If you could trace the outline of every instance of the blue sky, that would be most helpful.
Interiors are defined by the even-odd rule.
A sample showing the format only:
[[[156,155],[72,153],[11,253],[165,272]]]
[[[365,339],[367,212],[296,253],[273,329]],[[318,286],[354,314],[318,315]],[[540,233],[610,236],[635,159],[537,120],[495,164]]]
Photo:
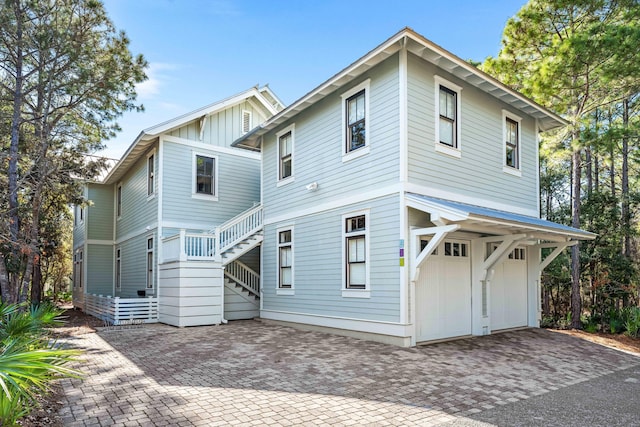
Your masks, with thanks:
[[[131,41],[132,53],[143,53],[150,65],[148,72],[149,80],[138,87],[138,100],[146,107],[143,113],[127,113],[118,120],[122,130],[117,137],[106,142],[108,148],[100,154],[119,159],[141,130],[242,91],[257,84],[268,84],[285,104],[290,104],[406,26],[410,27],[432,41],[464,59],[480,60],[498,53],[502,31],[507,20],[525,4],[525,0],[454,0],[446,1],[424,0],[295,0],[104,0],[107,12],[118,29],[126,32]]]

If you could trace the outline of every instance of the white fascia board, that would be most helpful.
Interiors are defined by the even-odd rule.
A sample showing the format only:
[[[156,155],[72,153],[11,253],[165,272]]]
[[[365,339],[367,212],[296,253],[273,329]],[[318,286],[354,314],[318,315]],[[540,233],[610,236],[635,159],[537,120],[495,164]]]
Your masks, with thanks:
[[[434,205],[424,201],[419,201],[411,199],[410,196],[406,196],[407,206],[417,209],[435,216],[439,219],[444,219],[450,221],[463,221],[469,219],[469,213],[460,210],[445,208],[439,205]]]

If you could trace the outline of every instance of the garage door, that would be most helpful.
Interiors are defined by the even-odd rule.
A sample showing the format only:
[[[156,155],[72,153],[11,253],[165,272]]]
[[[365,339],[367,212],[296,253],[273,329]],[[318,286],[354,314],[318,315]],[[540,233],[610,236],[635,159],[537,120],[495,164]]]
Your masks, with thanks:
[[[495,267],[495,274],[490,286],[490,319],[492,331],[513,328],[522,327],[527,325],[527,273],[526,248],[516,248],[503,263]]]
[[[417,342],[457,337],[471,334],[471,292],[470,261],[470,246],[468,241],[456,240],[446,240],[440,244],[435,253],[431,255],[420,270],[420,274],[416,283],[416,338]]]

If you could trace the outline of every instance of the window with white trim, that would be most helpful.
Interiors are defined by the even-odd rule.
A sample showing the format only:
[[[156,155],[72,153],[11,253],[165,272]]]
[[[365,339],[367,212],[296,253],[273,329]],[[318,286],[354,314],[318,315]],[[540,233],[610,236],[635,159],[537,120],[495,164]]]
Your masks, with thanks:
[[[354,87],[342,95],[343,129],[344,134],[343,145],[343,161],[347,161],[351,159],[368,153],[370,143],[369,99],[370,94],[369,87],[370,81],[369,79]]]
[[[521,164],[521,118],[505,110],[502,111],[503,129],[503,171],[518,176],[521,176],[520,168]]]
[[[155,157],[154,152],[147,157],[147,196],[150,197],[154,195],[155,191],[155,160],[154,162]]]
[[[121,248],[117,248],[116,251],[115,275],[115,288],[117,289],[121,289]]]
[[[116,210],[117,218],[120,218],[122,215],[123,195],[123,187],[121,183],[117,185],[116,196]]]
[[[217,200],[218,192],[218,174],[217,165],[218,161],[217,157],[212,156],[208,156],[204,154],[194,153],[193,162],[193,197]]]
[[[283,184],[292,180],[293,180],[293,158],[295,125],[291,125],[276,134],[277,140],[278,170],[278,176],[279,184]]]
[[[456,157],[460,157],[461,141],[461,91],[461,87],[437,75],[434,76],[435,88],[435,117],[436,151]]]
[[[278,230],[278,288],[283,289],[293,289],[293,232],[291,228],[288,229],[284,229]]]
[[[242,113],[242,134],[245,134],[249,132],[252,128],[252,113],[251,111],[243,110]]]
[[[153,238],[147,238],[147,259],[146,266],[147,264],[146,281],[146,289],[152,289],[154,284],[154,245]]]
[[[83,250],[78,249],[74,255],[74,288],[82,288],[83,284]]]
[[[450,242],[444,242],[444,256],[453,257],[468,257],[468,243]]]
[[[368,260],[368,235],[367,231],[368,215],[366,212],[360,212],[343,217],[344,243],[343,249],[344,253],[344,290],[368,290],[369,269]]]

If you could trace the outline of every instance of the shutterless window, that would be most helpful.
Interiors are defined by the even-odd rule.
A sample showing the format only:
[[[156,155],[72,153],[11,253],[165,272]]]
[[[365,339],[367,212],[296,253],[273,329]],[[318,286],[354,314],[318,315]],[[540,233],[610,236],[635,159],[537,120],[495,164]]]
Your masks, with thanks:
[[[147,160],[147,173],[148,171],[147,182],[148,187],[147,190],[148,196],[151,196],[154,192],[155,186],[154,177],[155,179],[154,162],[154,155],[150,155]]]
[[[146,287],[147,289],[153,288],[154,275],[153,248],[154,247],[153,242],[153,238],[149,238],[147,241],[147,264]]]
[[[279,168],[280,172],[280,176],[279,179],[284,179],[288,177],[292,176],[292,132],[290,131],[279,137],[279,142],[280,164]]]
[[[278,284],[279,288],[292,288],[292,230],[285,230],[278,233],[279,259],[279,282]]]
[[[366,289],[366,238],[365,234],[366,228],[366,219],[364,214],[359,216],[351,217],[346,219],[346,268],[346,287],[349,289]]]
[[[118,185],[116,195],[116,199],[117,217],[120,217],[122,214],[122,184]]]
[[[468,251],[467,244],[463,243],[445,242],[444,247],[444,255],[454,257],[467,257]]]
[[[441,85],[439,91],[439,129],[440,143],[453,147],[457,147],[456,117],[457,101],[457,93]]]
[[[519,133],[518,122],[515,121],[506,117],[505,130],[506,128],[505,143],[506,157],[505,155],[506,166],[512,167],[517,169],[519,167],[518,163],[519,137]]]
[[[210,195],[214,195],[214,185],[215,159],[210,157],[196,155],[196,193]]]
[[[365,100],[365,90],[363,90],[350,97],[346,101],[347,142],[346,151],[347,153],[358,149],[366,145]]]
[[[121,249],[117,249],[116,252],[116,264],[115,279],[115,283],[116,289],[120,289],[121,287]]]

